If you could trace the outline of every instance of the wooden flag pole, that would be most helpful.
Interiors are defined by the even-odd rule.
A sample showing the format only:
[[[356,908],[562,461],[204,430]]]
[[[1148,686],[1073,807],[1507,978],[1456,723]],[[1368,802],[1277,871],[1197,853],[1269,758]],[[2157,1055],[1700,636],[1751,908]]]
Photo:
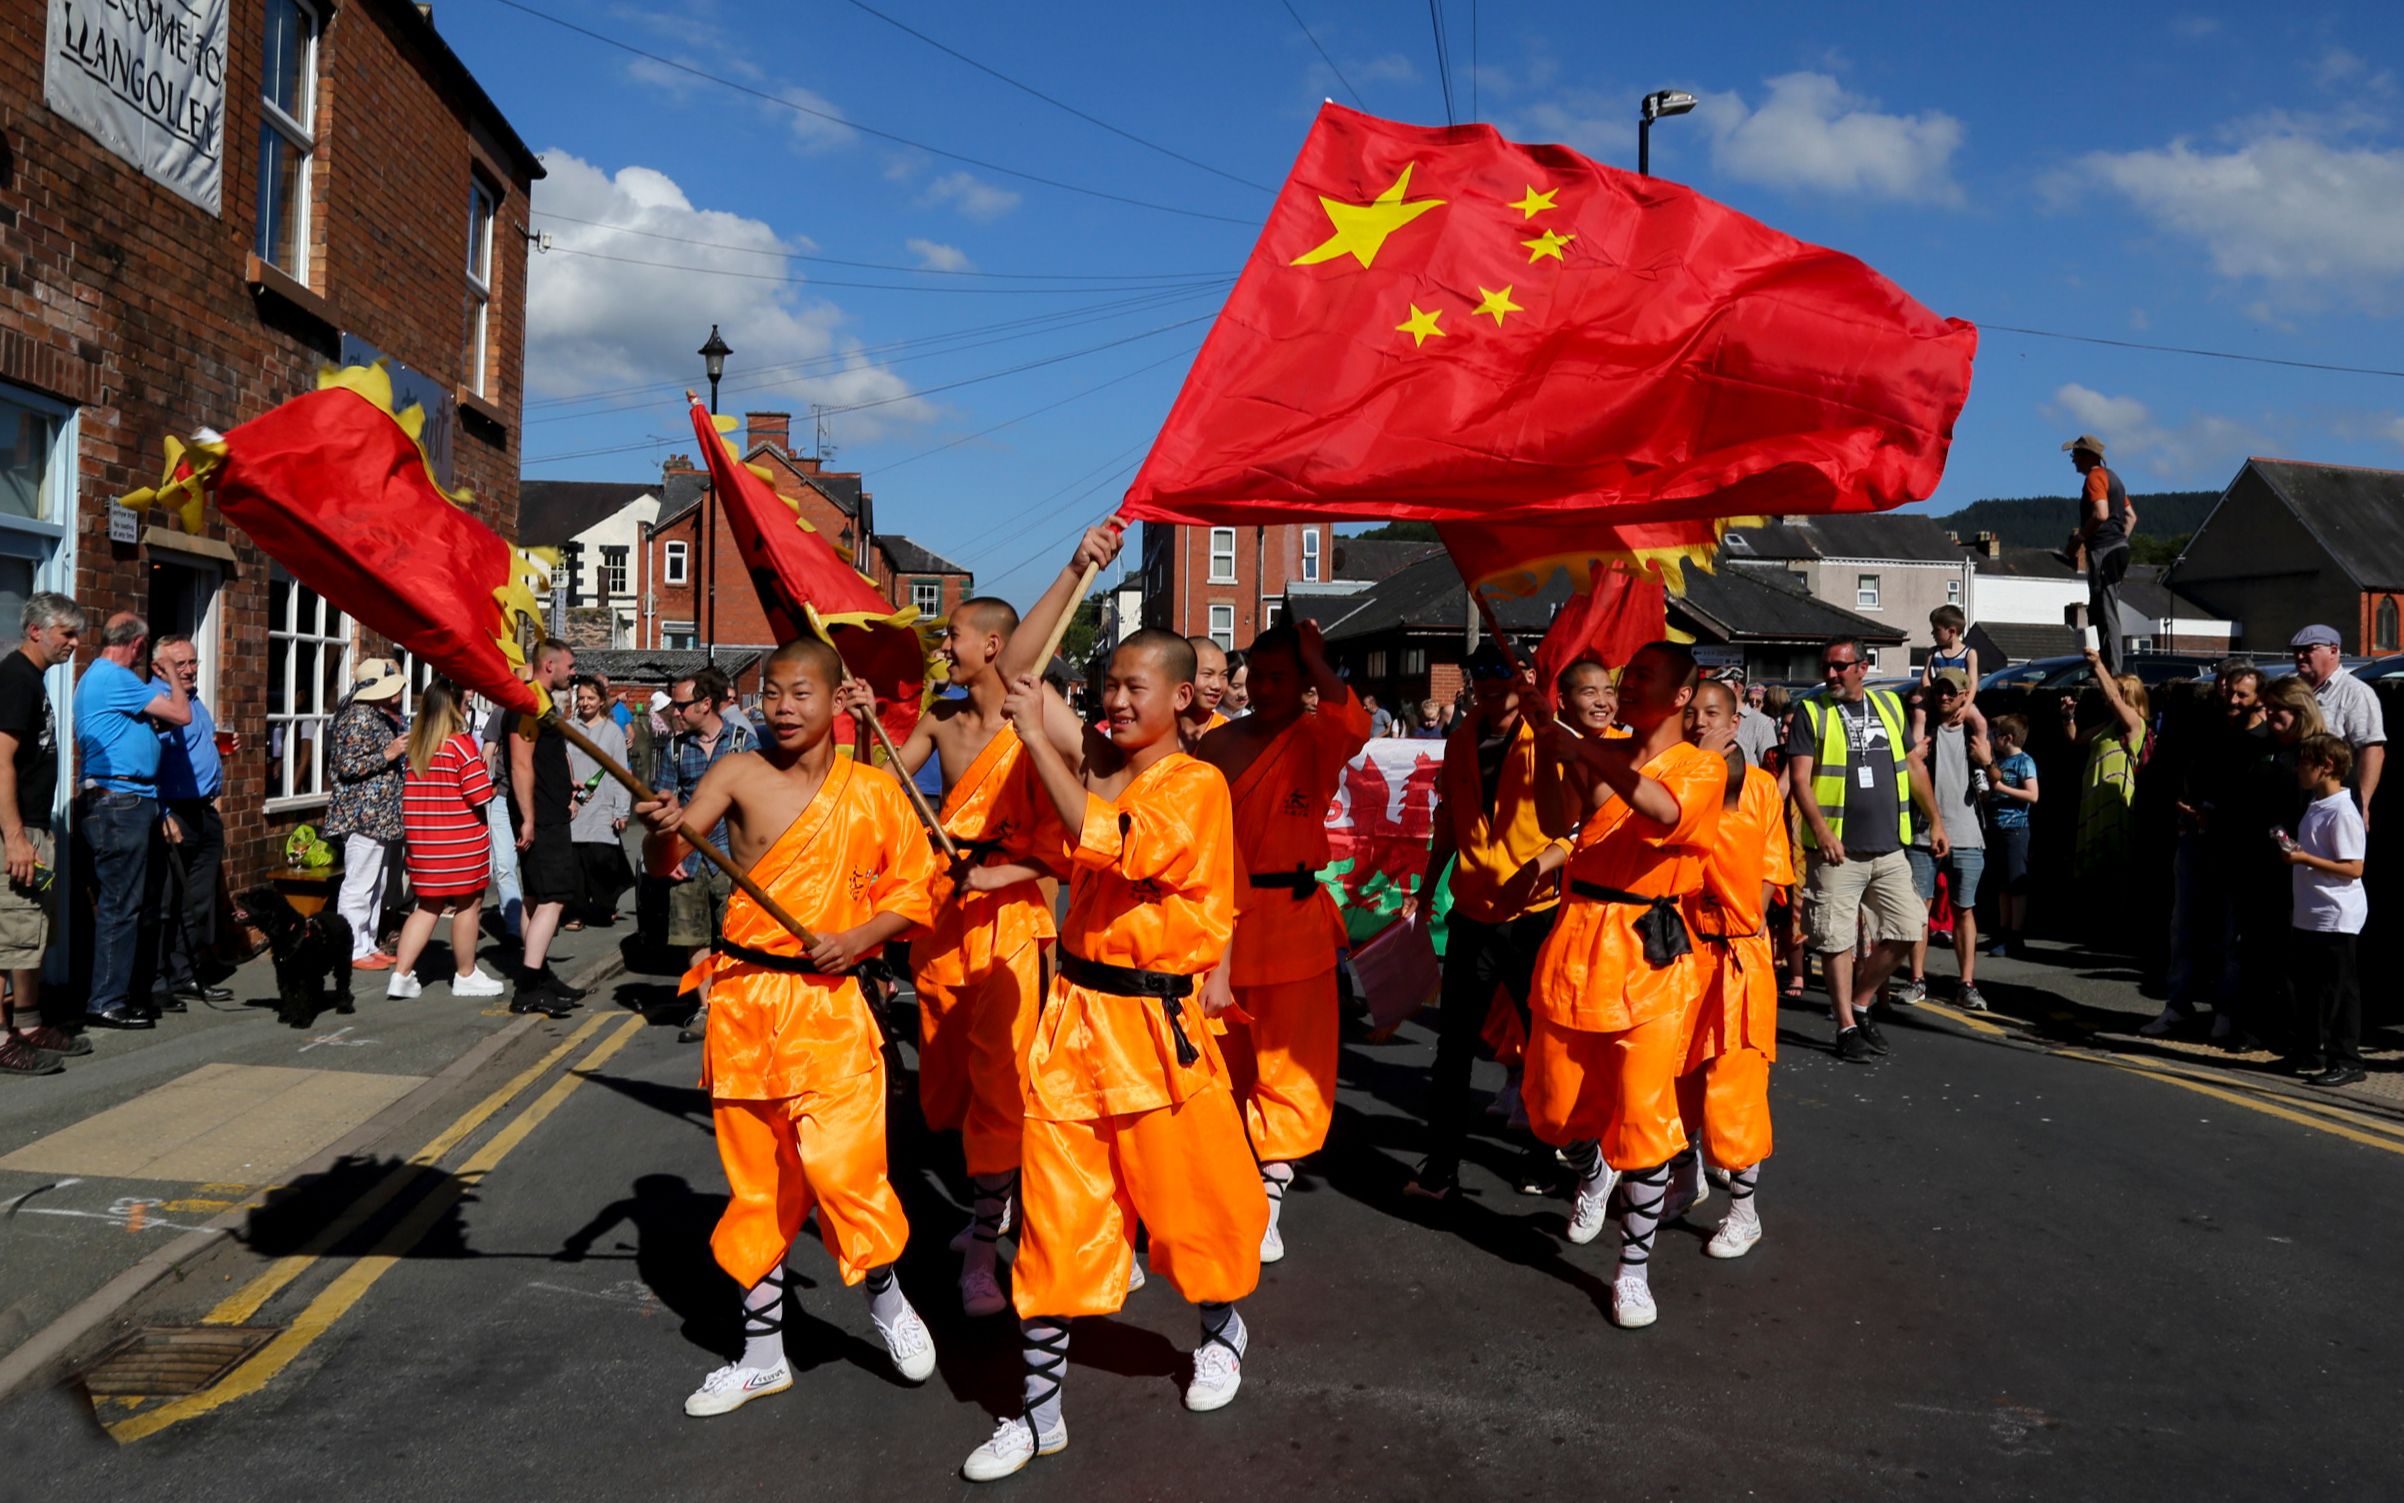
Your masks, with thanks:
[[[1040,684],[1048,671],[1050,662],[1057,653],[1071,623],[1098,578],[1100,564],[1086,566],[1069,601],[1054,624],[1037,661],[1036,676]],[[1126,527],[1113,513],[1104,523],[1123,533]]]
[[[743,870],[703,832],[689,823],[680,824],[677,833],[705,858],[729,876],[732,882],[805,946],[816,946],[818,938]],[[597,763],[601,769],[626,787],[641,802],[657,802],[659,795],[585,734],[554,706],[541,717],[570,743]]]
[[[902,785],[916,812],[929,831],[934,835],[948,862],[957,864],[962,857],[921,789],[899,762],[898,753],[875,711],[874,693],[870,692],[871,708],[866,718],[878,744],[886,756],[896,778]],[[838,648],[837,657],[842,669],[844,685],[859,682],[842,659]],[[826,631],[820,626],[822,637]]]

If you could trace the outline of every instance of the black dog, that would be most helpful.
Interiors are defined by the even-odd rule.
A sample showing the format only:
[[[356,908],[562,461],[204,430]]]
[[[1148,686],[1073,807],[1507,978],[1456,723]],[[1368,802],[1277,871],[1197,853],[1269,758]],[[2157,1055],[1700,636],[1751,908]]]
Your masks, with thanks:
[[[268,936],[277,982],[279,1020],[294,1028],[310,1027],[318,1014],[329,982],[336,1012],[353,1014],[352,975],[353,932],[350,923],[331,907],[307,919],[296,914],[280,894],[270,889],[251,894],[245,901],[253,920]]]

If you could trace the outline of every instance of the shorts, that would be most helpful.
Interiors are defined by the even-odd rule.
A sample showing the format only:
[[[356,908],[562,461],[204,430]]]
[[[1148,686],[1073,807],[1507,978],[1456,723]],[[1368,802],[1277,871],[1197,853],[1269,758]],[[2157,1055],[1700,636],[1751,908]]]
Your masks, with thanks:
[[[1998,828],[1990,832],[1990,851],[1999,869],[2000,892],[2010,896],[2024,896],[2028,887],[2031,832],[2029,825],[2010,828]]]
[[[670,888],[667,944],[678,949],[695,949],[711,944],[720,932],[733,887],[731,876],[713,865],[696,875],[673,883]]]
[[[1916,895],[1909,862],[1901,849],[1866,858],[1857,857],[1835,864],[1813,852],[1808,855],[1804,901],[1811,950],[1824,954],[1847,950],[1856,944],[1860,918],[1868,915],[1873,941],[1907,943],[1918,940],[1926,931],[1926,904]]]
[[[1935,901],[1937,873],[1942,870],[1948,878],[1947,900],[1950,907],[1957,910],[1970,910],[1976,908],[1985,862],[1985,850],[1979,847],[1954,848],[1943,861],[1937,861],[1925,848],[1913,847],[1907,850],[1915,890],[1924,905]]]
[[[580,902],[584,883],[569,826],[563,824],[555,826],[537,825],[531,844],[520,853],[520,880],[523,902],[528,907],[552,903],[567,904]]]
[[[50,893],[0,881],[0,971],[40,970],[46,955],[52,923]],[[41,866],[55,871],[53,832],[28,826],[25,831]]]

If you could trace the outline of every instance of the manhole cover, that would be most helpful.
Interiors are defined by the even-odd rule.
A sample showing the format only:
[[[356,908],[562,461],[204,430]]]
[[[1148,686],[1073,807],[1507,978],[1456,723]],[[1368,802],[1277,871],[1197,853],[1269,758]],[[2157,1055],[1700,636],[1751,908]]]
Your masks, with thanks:
[[[82,1374],[82,1385],[94,1396],[158,1397],[191,1394],[206,1389],[280,1332],[277,1327],[192,1326],[144,1328],[118,1343]]]

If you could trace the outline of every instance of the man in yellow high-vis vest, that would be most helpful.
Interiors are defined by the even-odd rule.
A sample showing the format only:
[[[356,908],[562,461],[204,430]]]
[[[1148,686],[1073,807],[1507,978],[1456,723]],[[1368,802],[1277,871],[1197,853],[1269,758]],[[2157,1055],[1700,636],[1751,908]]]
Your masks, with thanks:
[[[1867,653],[1857,638],[1833,640],[1823,651],[1824,691],[1797,706],[1786,748],[1790,792],[1802,814],[1806,860],[1805,911],[1811,948],[1821,955],[1838,1022],[1837,1055],[1850,1062],[1864,1062],[1889,1052],[1871,1010],[1882,985],[1925,930],[1926,911],[1915,891],[1904,850],[1911,842],[1915,801],[1926,819],[1934,858],[1944,859],[1950,847],[1921,752],[1913,743],[1908,712],[1894,692],[1866,687]],[[1873,949],[1857,967],[1853,951],[1865,919]]]

